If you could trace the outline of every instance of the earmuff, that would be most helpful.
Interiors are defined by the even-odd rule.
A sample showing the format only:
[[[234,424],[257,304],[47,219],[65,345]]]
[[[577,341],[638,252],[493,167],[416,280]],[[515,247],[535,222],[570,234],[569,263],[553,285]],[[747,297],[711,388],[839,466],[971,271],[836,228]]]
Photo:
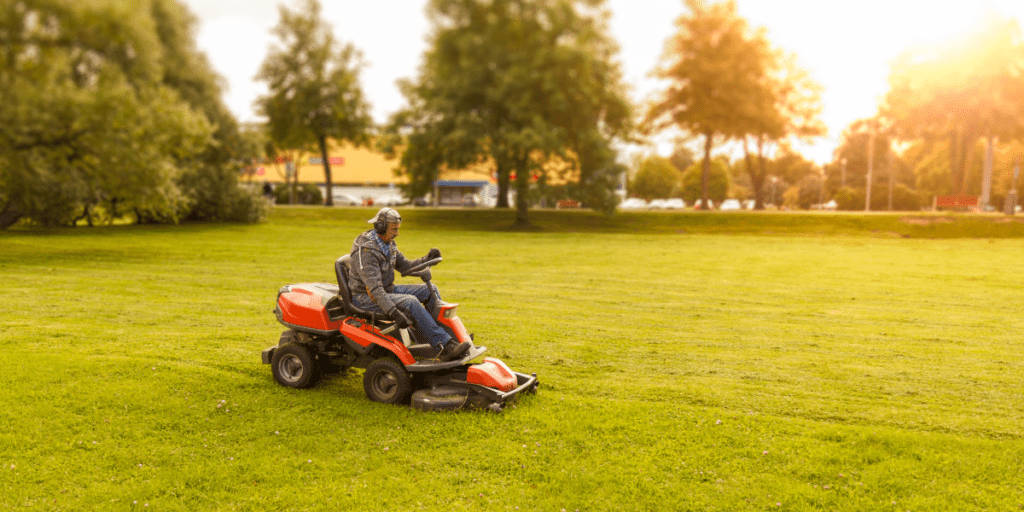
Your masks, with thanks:
[[[380,212],[374,224],[374,228],[377,234],[382,236],[386,233],[388,226],[388,220],[389,214],[392,210],[389,208]]]

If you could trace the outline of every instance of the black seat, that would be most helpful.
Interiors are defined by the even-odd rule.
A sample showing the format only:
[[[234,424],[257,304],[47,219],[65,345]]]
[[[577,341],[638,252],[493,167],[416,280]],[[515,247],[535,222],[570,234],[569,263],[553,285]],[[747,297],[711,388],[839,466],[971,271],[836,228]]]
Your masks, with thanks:
[[[349,253],[336,260],[335,268],[339,289],[339,295],[346,311],[349,315],[369,321],[372,324],[376,324],[378,317],[385,319],[385,315],[379,313],[368,311],[358,307],[353,304],[347,278],[350,257]]]

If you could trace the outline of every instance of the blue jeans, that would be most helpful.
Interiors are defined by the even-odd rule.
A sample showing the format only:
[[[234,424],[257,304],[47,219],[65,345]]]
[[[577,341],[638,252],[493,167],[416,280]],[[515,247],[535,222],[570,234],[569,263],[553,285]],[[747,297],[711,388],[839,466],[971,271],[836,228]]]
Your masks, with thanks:
[[[429,298],[430,294],[426,284],[412,285],[399,284],[394,286],[394,291],[387,296],[395,303],[395,305],[412,319],[419,333],[433,347],[439,349],[452,338],[443,328],[439,326],[430,313],[423,305]],[[357,307],[369,311],[386,314],[368,295],[363,293],[354,295],[352,301]],[[434,288],[436,300],[440,300],[440,296],[436,286]]]

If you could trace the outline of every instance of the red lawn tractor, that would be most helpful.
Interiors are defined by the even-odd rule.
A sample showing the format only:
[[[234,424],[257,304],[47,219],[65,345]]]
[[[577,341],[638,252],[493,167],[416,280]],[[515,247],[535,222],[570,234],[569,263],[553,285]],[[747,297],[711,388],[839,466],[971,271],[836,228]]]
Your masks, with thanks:
[[[538,386],[537,376],[515,372],[499,359],[487,357],[479,364],[468,363],[486,352],[486,347],[472,346],[462,359],[447,361],[436,360],[437,350],[420,340],[415,328],[399,329],[386,315],[363,310],[353,304],[347,284],[349,254],[336,260],[335,268],[337,283],[311,283],[287,285],[278,291],[275,313],[278,321],[289,329],[282,333],[278,344],[262,351],[262,362],[271,365],[273,376],[280,385],[293,388],[308,388],[328,373],[345,373],[349,367],[365,368],[363,386],[369,400],[392,404],[410,403],[414,409],[433,411],[468,409],[483,409],[500,412],[521,394],[535,392]],[[456,314],[457,305],[436,300],[430,282],[430,268],[443,260],[439,257],[416,266],[401,275],[421,278],[432,292],[427,304],[434,303],[433,316],[455,341],[472,344],[473,339]]]

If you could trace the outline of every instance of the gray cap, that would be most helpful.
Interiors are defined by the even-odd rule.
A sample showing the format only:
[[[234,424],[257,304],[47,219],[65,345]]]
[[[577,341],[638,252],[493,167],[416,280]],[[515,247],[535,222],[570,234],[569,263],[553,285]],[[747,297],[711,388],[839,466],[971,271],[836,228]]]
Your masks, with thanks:
[[[396,223],[401,223],[401,216],[397,211],[389,207],[385,207],[380,209],[374,217],[367,222],[373,224],[383,219],[387,224]]]

